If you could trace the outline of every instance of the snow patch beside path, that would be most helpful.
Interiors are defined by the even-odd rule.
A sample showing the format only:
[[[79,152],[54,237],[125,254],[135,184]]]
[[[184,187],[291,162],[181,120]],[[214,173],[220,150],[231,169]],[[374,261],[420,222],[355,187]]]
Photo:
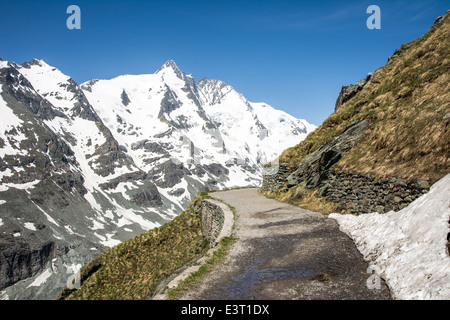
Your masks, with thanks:
[[[385,214],[373,213],[357,216],[336,214],[329,214],[330,218],[337,220],[341,230],[353,239],[358,249],[370,264],[377,266],[390,289],[393,298],[409,300],[418,299],[450,299],[450,258],[446,249],[447,235],[450,231],[449,227],[450,209],[450,173],[433,185],[428,193],[415,200],[407,207],[397,212],[392,211]]]

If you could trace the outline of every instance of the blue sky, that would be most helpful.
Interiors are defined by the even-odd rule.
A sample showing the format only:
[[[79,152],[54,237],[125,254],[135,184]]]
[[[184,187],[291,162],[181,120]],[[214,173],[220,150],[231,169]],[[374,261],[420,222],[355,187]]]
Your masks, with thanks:
[[[206,77],[219,79],[231,85],[253,102],[264,102],[318,125],[334,111],[334,105],[341,86],[356,82],[386,63],[389,56],[402,44],[418,38],[430,28],[437,16],[442,15],[450,8],[448,1],[418,1],[414,0],[368,1],[281,1],[217,0],[191,1],[187,0],[143,1],[83,1],[79,0],[63,1],[0,1],[0,58],[21,63],[35,58],[42,59],[69,75],[79,83],[95,78],[111,78],[123,74],[154,73],[166,60],[173,59],[183,71],[194,76],[196,80]],[[66,28],[67,7],[74,4],[81,8],[81,30],[70,30]],[[381,30],[370,30],[366,27],[367,7],[373,4],[381,8]]]

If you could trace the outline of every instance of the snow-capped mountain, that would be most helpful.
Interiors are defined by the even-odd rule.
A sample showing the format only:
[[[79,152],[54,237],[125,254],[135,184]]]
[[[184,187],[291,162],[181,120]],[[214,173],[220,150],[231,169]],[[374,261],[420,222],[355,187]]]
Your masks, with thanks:
[[[286,145],[294,145],[305,138],[307,134],[315,128],[304,120],[300,120],[262,103],[251,103],[231,87],[219,80],[203,79],[196,83],[192,77],[182,72],[173,61],[168,61],[154,74],[120,76],[111,80],[93,80],[81,85],[83,90],[99,116],[109,128],[117,141],[126,148],[136,164],[146,172],[154,172],[154,168],[165,163],[169,168],[154,179],[156,184],[163,188],[178,182],[171,177],[176,164],[184,164],[178,170],[200,170],[199,165],[206,169],[207,176],[192,173],[204,184],[214,184],[210,187],[230,187],[246,185],[259,185],[261,178],[261,168],[262,164],[278,156]],[[219,171],[228,172],[221,179],[217,179]]]
[[[245,186],[260,186],[264,163],[277,157],[281,151],[298,143],[316,127],[262,103],[253,103],[220,80],[205,79],[195,82],[193,77],[182,72],[173,61],[168,61],[155,74],[125,75],[108,80],[92,80],[80,85],[57,69],[38,59],[21,65],[0,60],[0,246],[3,253],[0,259],[0,296],[7,298],[52,298],[66,283],[66,279],[76,269],[106,248],[167,222],[183,210],[198,191]]]

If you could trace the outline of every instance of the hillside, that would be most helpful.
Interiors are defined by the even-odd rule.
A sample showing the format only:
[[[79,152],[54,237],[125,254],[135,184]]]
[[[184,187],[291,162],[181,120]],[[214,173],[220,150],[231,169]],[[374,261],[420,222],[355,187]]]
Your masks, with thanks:
[[[80,269],[80,290],[73,290],[66,288],[60,292],[58,299],[77,300],[95,299],[106,300],[131,300],[150,298],[159,283],[184,265],[205,253],[208,247],[208,243],[201,232],[201,216],[199,212],[201,204],[202,196],[198,196],[186,210],[169,223],[122,243],[108,250]]]
[[[358,213],[377,211],[382,212],[401,209],[428,190],[429,186],[450,172],[450,13],[438,18],[428,32],[420,38],[403,45],[389,58],[386,64],[355,85],[344,86],[336,102],[336,110],[313,132],[304,140],[297,145],[284,151],[278,159],[285,169],[275,177],[265,177],[262,190],[267,194],[282,200],[306,204],[302,199],[313,192],[326,200],[331,206],[325,205],[321,199],[317,200],[326,212],[340,210]]]
[[[375,175],[379,177],[394,176],[436,181],[450,171],[450,131],[449,127],[450,111],[450,16],[448,13],[426,33],[423,37],[401,46],[389,59],[388,63],[374,72],[368,84],[353,97],[342,105],[324,121],[322,125],[298,145],[283,152],[279,160],[295,168],[305,157],[330,141],[352,123],[364,119],[370,121],[364,139],[359,143],[336,164],[337,169]]]

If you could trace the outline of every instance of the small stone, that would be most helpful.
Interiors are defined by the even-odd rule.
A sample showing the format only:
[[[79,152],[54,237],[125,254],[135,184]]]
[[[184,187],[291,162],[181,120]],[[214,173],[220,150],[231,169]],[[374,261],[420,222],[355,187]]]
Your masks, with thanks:
[[[384,208],[383,206],[376,206],[375,209],[376,212],[381,213],[379,214],[385,213]]]
[[[400,179],[398,179],[397,184],[398,186],[403,187],[407,187],[407,185],[405,181]]]
[[[429,189],[430,187],[429,183],[426,181],[422,180],[417,182],[417,187],[421,189]]]

